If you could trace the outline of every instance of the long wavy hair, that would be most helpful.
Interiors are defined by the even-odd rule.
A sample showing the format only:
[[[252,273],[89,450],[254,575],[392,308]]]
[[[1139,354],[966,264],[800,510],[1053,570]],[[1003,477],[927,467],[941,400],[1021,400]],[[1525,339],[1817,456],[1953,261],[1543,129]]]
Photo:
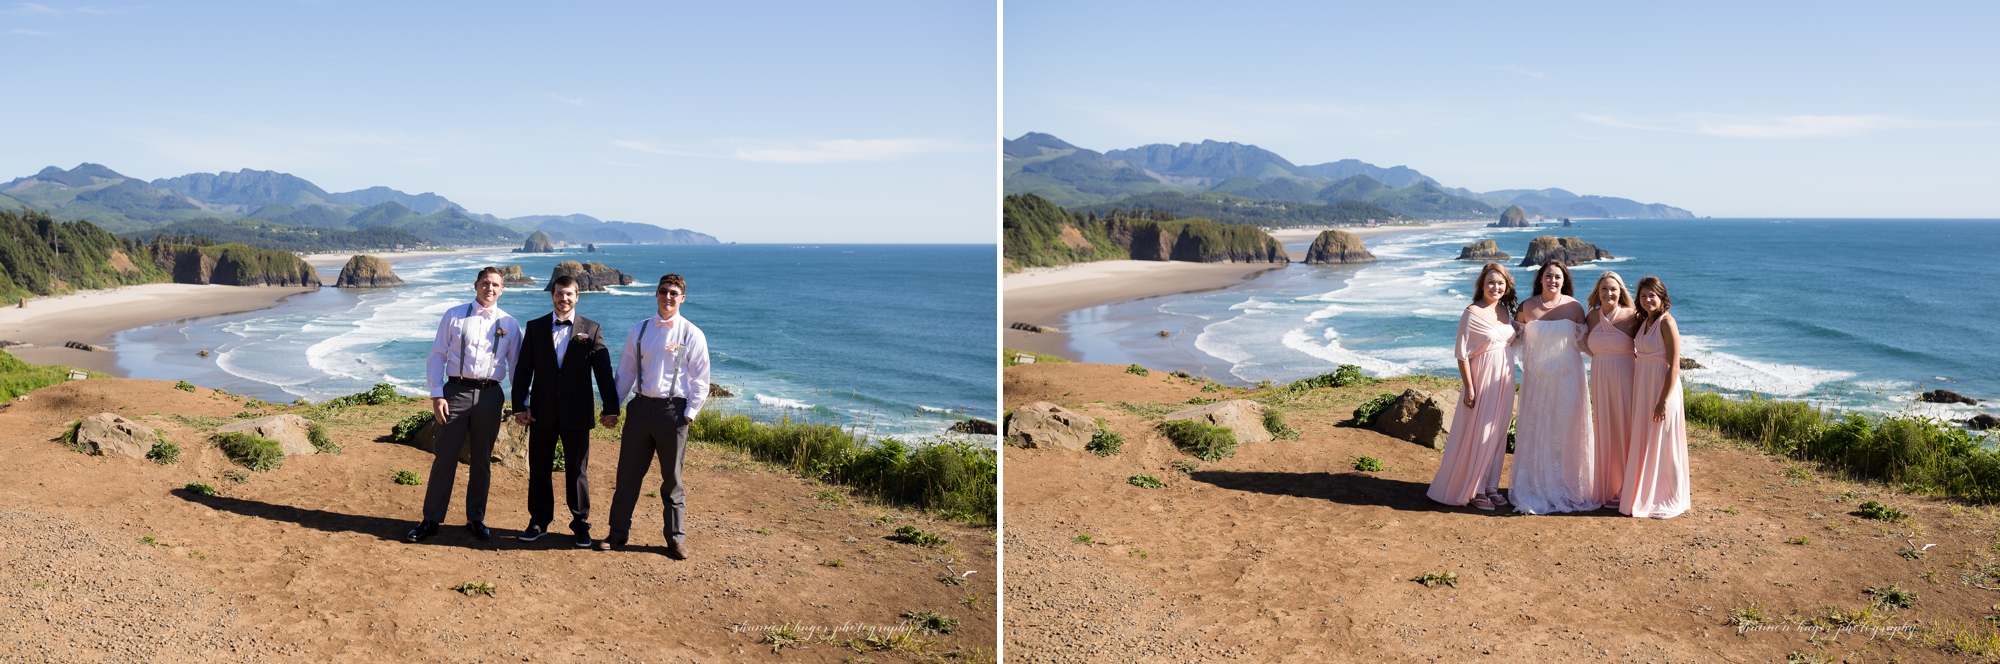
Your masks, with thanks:
[[[1504,266],[1490,261],[1484,265],[1475,281],[1474,288],[1474,304],[1478,303],[1485,299],[1485,285],[1488,273],[1496,273],[1500,275],[1506,284],[1506,293],[1500,298],[1499,303],[1505,312],[1511,317],[1518,307],[1518,300],[1513,279]]]
[[[1635,293],[1642,293],[1650,289],[1656,293],[1660,300],[1660,308],[1655,311],[1649,311],[1642,305],[1636,305],[1641,318],[1642,326],[1650,325],[1668,312],[1671,307],[1671,299],[1663,283],[1658,277],[1649,275],[1642,278],[1635,289]],[[1636,303],[1640,298],[1634,297]]]
[[[1634,306],[1631,291],[1619,275],[1614,271],[1607,270],[1600,277],[1592,288],[1587,300],[1589,307],[1596,308],[1605,306],[1600,295],[1602,286],[1606,280],[1614,282],[1619,288],[1618,302],[1614,303],[1616,307],[1630,308]]]
[[[1532,295],[1538,296],[1543,293],[1542,278],[1552,267],[1561,271],[1563,275],[1562,295],[1574,296],[1574,281],[1572,273],[1564,262],[1558,259],[1551,259],[1544,262],[1536,273]]]

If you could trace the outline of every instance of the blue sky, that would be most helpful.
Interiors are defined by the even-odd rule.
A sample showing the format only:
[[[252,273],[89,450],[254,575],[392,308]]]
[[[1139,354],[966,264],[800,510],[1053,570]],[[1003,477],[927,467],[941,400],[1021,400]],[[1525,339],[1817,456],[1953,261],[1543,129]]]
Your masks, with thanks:
[[[247,168],[291,172],[334,192],[383,185],[413,193],[436,192],[476,212],[510,216],[574,213],[697,230],[740,242],[995,242],[996,10],[980,3],[414,3],[356,2],[8,3],[0,0],[0,60],[7,62],[7,102],[0,105],[0,180],[93,161],[142,179]]]
[[[1211,139],[1256,144],[1303,165],[1354,157],[1382,166],[1409,165],[1447,184],[1479,190],[1550,187],[1671,204],[1711,216],[1892,217],[2000,217],[2000,197],[1991,193],[2000,145],[2000,44],[1990,33],[2000,22],[2000,5],[1975,3],[1904,5],[1876,3],[1299,3],[1073,2],[1010,0],[1006,5],[1004,133],[1011,138],[1035,130],[1096,150]]]

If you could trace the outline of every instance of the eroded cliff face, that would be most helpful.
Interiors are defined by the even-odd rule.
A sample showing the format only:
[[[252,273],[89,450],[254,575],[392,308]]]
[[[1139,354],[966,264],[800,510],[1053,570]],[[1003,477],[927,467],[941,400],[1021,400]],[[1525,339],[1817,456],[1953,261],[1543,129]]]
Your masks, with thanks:
[[[1540,236],[1532,240],[1523,261],[1519,265],[1523,267],[1539,266],[1549,260],[1559,260],[1565,264],[1571,266],[1590,261],[1615,258],[1610,253],[1578,238],[1558,238],[1554,236]]]
[[[545,286],[544,290],[550,290],[555,279],[562,276],[568,276],[576,281],[580,292],[597,291],[604,291],[607,285],[629,285],[635,282],[634,278],[620,271],[597,262],[581,263],[577,261],[565,261],[554,267],[550,280],[551,286]]]
[[[1362,239],[1349,231],[1334,229],[1322,231],[1310,247],[1305,262],[1309,264],[1340,264],[1376,262],[1377,258],[1368,252]]]
[[[1133,260],[1209,262],[1248,262],[1289,263],[1291,259],[1281,243],[1256,227],[1221,224],[1203,219],[1183,221],[1143,221],[1120,223],[1115,222],[1109,233],[1112,241],[1127,249]]]
[[[175,245],[162,247],[153,255],[154,264],[172,274],[174,283],[260,286],[318,287],[322,285],[315,269],[302,258],[285,251],[255,249],[241,243],[202,247]]]
[[[343,267],[336,281],[336,288],[368,288],[400,286],[406,284],[394,272],[389,262],[377,256],[362,254],[351,257]]]
[[[536,283],[534,279],[525,275],[520,265],[516,264],[502,267],[502,274],[503,284],[507,286],[516,286],[533,285]]]

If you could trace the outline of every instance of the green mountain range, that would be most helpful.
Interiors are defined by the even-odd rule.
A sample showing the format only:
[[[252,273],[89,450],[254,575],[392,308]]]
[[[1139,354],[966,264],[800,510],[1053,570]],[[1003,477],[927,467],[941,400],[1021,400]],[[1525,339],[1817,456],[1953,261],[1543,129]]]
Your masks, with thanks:
[[[409,194],[382,186],[347,192],[328,192],[307,180],[284,172],[248,170],[190,174],[148,182],[126,176],[101,165],[85,163],[67,171],[52,166],[0,186],[0,208],[43,210],[59,218],[85,220],[104,230],[132,237],[191,234],[198,228],[259,246],[305,251],[392,248],[396,246],[468,246],[513,244],[534,230],[546,230],[557,242],[620,244],[643,243],[716,243],[715,237],[689,230],[618,221],[603,221],[584,215],[518,217],[513,219],[473,213],[435,193]]]
[[[1350,202],[1368,203],[1406,219],[1456,219],[1493,218],[1507,205],[1519,205],[1531,215],[1550,217],[1613,217],[1692,218],[1693,214],[1680,208],[1603,196],[1581,196],[1559,189],[1474,192],[1461,188],[1448,188],[1408,166],[1380,167],[1353,159],[1301,166],[1258,146],[1208,140],[1199,143],[1155,144],[1100,153],[1075,146],[1051,135],[1033,132],[1003,143],[1006,194],[1033,193],[1053,203],[1074,208],[1136,207],[1127,199],[1170,192],[1191,195],[1205,193],[1227,194],[1252,201],[1331,204]],[[1230,223],[1260,223],[1232,219]]]

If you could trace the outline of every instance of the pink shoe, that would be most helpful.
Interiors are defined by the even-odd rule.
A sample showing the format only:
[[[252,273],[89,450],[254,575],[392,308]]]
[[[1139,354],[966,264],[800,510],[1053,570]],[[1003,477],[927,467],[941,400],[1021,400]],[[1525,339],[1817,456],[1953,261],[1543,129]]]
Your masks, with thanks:
[[[1482,511],[1492,511],[1496,508],[1488,496],[1476,496],[1470,501],[1470,505]]]
[[[1504,495],[1496,491],[1488,496],[1490,502],[1497,507],[1504,507],[1511,504]]]

